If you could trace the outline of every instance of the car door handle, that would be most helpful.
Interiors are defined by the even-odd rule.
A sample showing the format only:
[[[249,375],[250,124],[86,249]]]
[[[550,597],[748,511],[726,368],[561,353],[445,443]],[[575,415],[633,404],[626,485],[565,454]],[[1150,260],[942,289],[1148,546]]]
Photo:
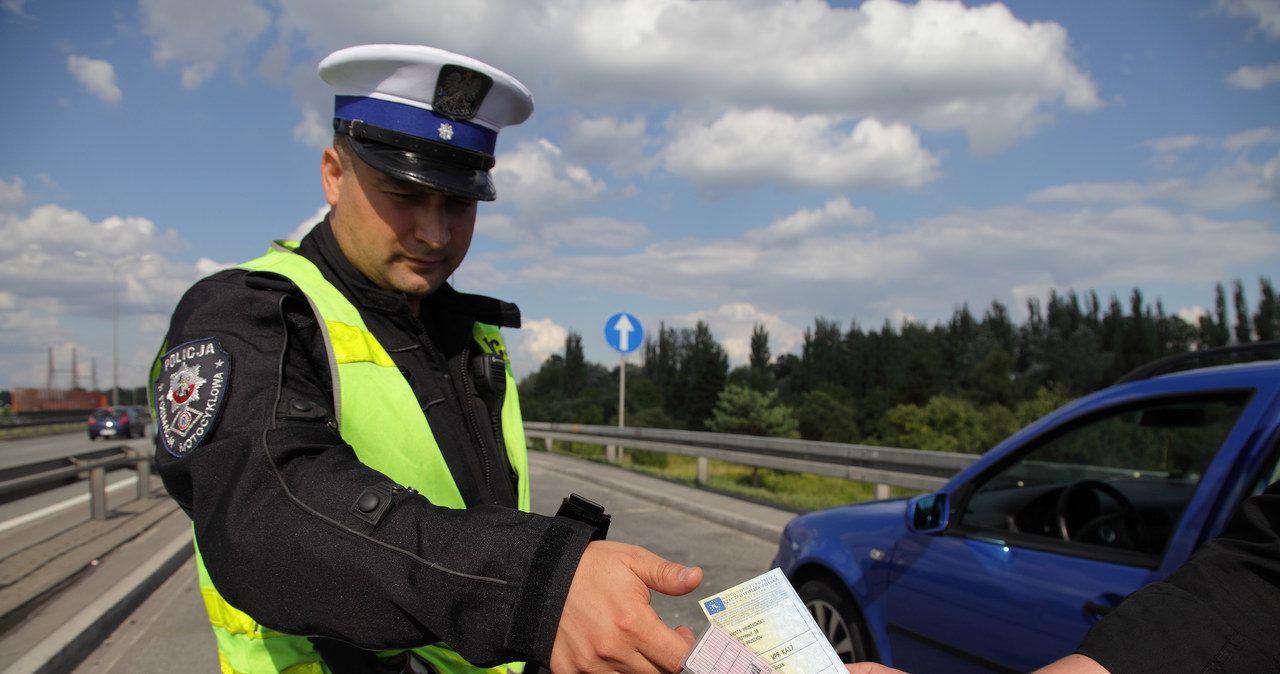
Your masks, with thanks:
[[[1084,603],[1084,611],[1088,614],[1096,616],[1100,618],[1108,614],[1113,610],[1112,606],[1103,603],[1092,601]]]

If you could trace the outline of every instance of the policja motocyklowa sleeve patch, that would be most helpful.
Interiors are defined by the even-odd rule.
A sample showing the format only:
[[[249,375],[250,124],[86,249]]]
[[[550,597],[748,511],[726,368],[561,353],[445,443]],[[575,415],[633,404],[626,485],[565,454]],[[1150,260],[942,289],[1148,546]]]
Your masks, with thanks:
[[[160,373],[153,385],[156,395],[156,412],[160,438],[165,449],[174,457],[183,457],[192,451],[206,439],[213,428],[222,402],[227,392],[230,364],[229,355],[220,346],[215,337],[188,342],[171,349],[161,357]]]

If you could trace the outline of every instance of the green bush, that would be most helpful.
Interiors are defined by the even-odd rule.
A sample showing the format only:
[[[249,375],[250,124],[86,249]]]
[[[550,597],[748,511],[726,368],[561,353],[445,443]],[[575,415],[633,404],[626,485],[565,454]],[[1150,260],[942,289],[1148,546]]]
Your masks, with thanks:
[[[645,450],[627,450],[626,455],[630,457],[630,462],[635,466],[641,466],[662,469],[666,468],[669,464],[669,453]]]

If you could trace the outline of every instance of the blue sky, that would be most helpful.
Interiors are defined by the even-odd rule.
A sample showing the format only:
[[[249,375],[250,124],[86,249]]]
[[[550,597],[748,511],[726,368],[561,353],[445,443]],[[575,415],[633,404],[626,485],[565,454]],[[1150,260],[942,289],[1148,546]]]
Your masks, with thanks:
[[[112,383],[112,259],[118,288],[120,385],[140,386],[180,293],[200,276],[261,254],[271,239],[300,236],[324,212],[318,158],[331,133],[332,94],[314,73],[318,60],[334,49],[366,42],[417,42],[465,53],[514,74],[534,92],[537,108],[528,123],[501,132],[495,176],[499,200],[482,205],[471,254],[453,280],[460,290],[511,299],[522,307],[526,327],[507,338],[520,377],[536,368],[574,330],[582,335],[588,359],[610,365],[620,358],[604,341],[604,322],[619,310],[638,316],[647,332],[705,321],[736,364],[744,362],[753,325],[766,326],[774,353],[795,352],[816,316],[875,329],[888,320],[944,321],[966,301],[978,315],[996,299],[1022,321],[1026,300],[1075,289],[1126,298],[1134,287],[1190,318],[1212,303],[1214,284],[1240,279],[1255,306],[1259,276],[1280,279],[1280,0],[1009,1],[1003,4],[882,0],[853,3],[804,0],[375,0],[357,3],[328,0],[0,0],[0,73],[0,388],[45,384],[50,347],[65,386],[74,347],[82,385]]]

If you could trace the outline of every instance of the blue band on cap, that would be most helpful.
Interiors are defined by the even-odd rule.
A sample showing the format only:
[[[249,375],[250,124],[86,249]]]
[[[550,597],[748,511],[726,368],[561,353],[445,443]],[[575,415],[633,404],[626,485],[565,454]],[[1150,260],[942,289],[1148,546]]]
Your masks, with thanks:
[[[404,104],[367,97],[338,95],[335,100],[335,117],[350,121],[359,119],[368,124],[483,153],[492,156],[496,146],[497,132],[466,121],[450,119],[425,109]],[[442,133],[442,128],[447,128],[448,132]]]

